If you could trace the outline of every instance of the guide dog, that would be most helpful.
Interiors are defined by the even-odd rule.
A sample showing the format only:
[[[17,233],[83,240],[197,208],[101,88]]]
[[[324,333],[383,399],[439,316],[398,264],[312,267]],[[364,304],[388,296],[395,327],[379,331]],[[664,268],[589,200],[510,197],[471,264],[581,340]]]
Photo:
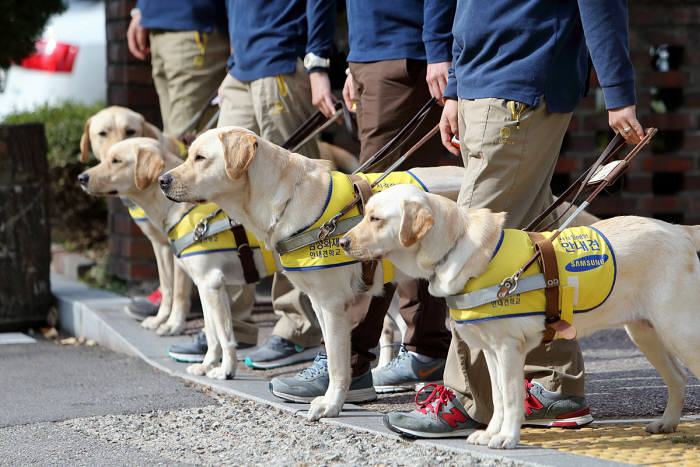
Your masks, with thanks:
[[[572,324],[580,336],[608,327],[622,326],[663,377],[668,389],[668,402],[661,420],[650,423],[646,428],[649,433],[672,433],[678,425],[684,400],[686,376],[679,360],[700,378],[700,313],[697,309],[700,298],[700,263],[696,254],[700,246],[700,226],[681,226],[646,218],[625,216],[607,219],[592,224],[612,250],[605,256],[588,254],[601,246],[595,243],[571,243],[564,234],[553,241],[569,248],[586,248],[587,256],[570,264],[574,272],[594,269],[604,263],[614,262],[616,269],[612,289],[600,305],[590,310],[574,310]],[[401,184],[374,195],[367,204],[364,219],[339,241],[350,256],[363,260],[386,258],[410,277],[429,279],[431,295],[445,297],[461,294],[468,281],[482,277],[500,246],[504,213],[494,213],[487,209],[469,209],[444,198]],[[484,352],[491,376],[494,411],[488,427],[470,435],[466,442],[497,448],[514,448],[519,441],[524,399],[523,370],[525,355],[542,341],[545,324],[543,313],[525,315],[521,316],[454,323],[458,334],[470,347]],[[589,292],[583,288],[577,292],[579,298]],[[522,297],[516,289],[513,299]],[[511,273],[523,264],[514,264]]]
[[[185,163],[161,176],[160,183],[165,195],[176,201],[201,203],[213,202],[220,206],[228,215],[242,223],[270,248],[316,221],[324,210],[332,178],[328,163],[320,160],[313,160],[286,150],[259,137],[251,131],[235,127],[225,127],[205,132],[195,140],[191,146]],[[350,318],[347,308],[361,293],[376,294],[381,293],[385,270],[382,265],[378,266],[369,286],[362,281],[362,265],[353,261],[326,269],[284,270],[295,287],[308,294],[319,321],[326,344],[330,383],[326,393],[312,402],[307,418],[314,420],[338,415],[343,405],[350,382]],[[431,193],[456,198],[465,170],[459,167],[438,167],[410,169]]]

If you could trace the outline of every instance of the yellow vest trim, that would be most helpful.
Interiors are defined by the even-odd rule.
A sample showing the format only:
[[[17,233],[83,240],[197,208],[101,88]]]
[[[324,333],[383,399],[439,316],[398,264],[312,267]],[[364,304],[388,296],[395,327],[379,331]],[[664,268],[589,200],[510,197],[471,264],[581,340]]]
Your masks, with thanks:
[[[560,298],[563,311],[563,318],[570,322],[573,313],[586,312],[598,307],[605,301],[612,291],[616,275],[616,266],[614,253],[606,237],[594,227],[573,227],[564,230],[554,241],[560,279]],[[485,273],[468,281],[463,290],[463,294],[499,284],[505,278],[510,276],[528,260],[534,252],[534,247],[525,231],[505,229]],[[456,322],[465,323],[527,315],[544,314],[546,309],[544,291],[540,289],[515,295],[467,310],[450,309],[450,315]],[[520,278],[541,273],[540,266],[536,262]],[[553,232],[543,232],[546,238],[550,238]]]
[[[200,254],[205,254],[226,251],[237,251],[237,246],[233,234],[230,230],[226,230],[207,237],[198,242],[194,242],[180,253],[177,257],[185,257]],[[199,222],[219,208],[214,202],[201,205],[196,205],[185,213],[181,218],[168,232],[168,238],[172,241],[176,240],[192,233]],[[246,233],[250,242],[250,247],[260,249],[264,259],[267,275],[273,274],[276,270],[273,252],[264,248],[264,246],[251,232],[246,229]],[[228,219],[226,214],[222,211],[209,221],[209,225],[220,220]]]
[[[128,212],[132,219],[133,220],[137,222],[142,221],[147,221],[148,219],[144,210],[138,206],[128,207]]]
[[[346,255],[339,245],[339,240],[342,235],[338,235],[296,250],[284,254],[280,256],[281,263],[284,270],[291,271],[321,269],[348,265],[360,262]],[[298,233],[318,228],[344,208],[354,197],[353,185],[347,175],[340,172],[332,171],[325,207],[320,217],[312,224],[302,229]],[[372,190],[376,193],[396,184],[413,184],[426,191],[424,184],[413,174],[408,171],[404,172],[393,172]],[[366,174],[356,174],[371,183],[382,175],[378,173]],[[353,207],[342,219],[359,215],[358,207]],[[384,283],[393,281],[393,265],[390,270],[392,279]],[[390,271],[385,266],[384,271]]]

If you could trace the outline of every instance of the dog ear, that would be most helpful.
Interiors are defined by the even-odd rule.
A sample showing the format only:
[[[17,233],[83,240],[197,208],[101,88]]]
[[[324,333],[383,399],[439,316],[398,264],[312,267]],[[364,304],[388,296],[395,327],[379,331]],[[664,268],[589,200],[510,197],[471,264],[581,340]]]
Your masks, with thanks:
[[[239,130],[230,130],[230,131],[219,134],[219,138],[222,143],[226,173],[231,179],[235,180],[241,177],[245,172],[255,156],[258,146],[258,141],[256,136],[251,134],[242,132]]]
[[[135,183],[136,187],[140,190],[144,190],[156,181],[165,166],[164,160],[158,149],[155,145],[141,145],[136,150],[136,159],[134,171]]]
[[[158,140],[160,139],[161,131],[154,125],[144,120],[143,121],[143,136],[151,138]]]
[[[89,152],[91,148],[89,134],[89,130],[92,118],[93,117],[89,117],[86,121],[83,134],[80,140],[80,147],[81,153],[80,162],[84,163],[88,162],[89,158]]]
[[[400,244],[404,247],[410,247],[421,239],[434,224],[434,218],[428,209],[421,204],[415,201],[404,201],[402,205],[402,217],[399,235]]]

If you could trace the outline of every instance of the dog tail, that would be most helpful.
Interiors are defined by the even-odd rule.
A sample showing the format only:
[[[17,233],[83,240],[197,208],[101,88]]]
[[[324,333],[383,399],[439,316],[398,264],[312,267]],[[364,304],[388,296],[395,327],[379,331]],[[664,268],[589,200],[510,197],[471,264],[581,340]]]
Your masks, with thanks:
[[[688,226],[682,225],[681,227],[689,234],[696,249],[696,251],[700,251],[700,225]]]

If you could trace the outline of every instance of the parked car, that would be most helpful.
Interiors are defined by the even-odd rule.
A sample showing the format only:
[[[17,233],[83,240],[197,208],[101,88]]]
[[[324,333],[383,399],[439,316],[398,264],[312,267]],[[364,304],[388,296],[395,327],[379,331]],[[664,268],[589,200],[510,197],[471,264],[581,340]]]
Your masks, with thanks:
[[[14,111],[30,110],[47,103],[52,105],[67,101],[89,104],[106,100],[106,53],[105,8],[104,0],[68,0],[66,11],[49,19],[41,39],[37,41],[35,53],[7,69],[5,73],[0,72],[0,118]]]

